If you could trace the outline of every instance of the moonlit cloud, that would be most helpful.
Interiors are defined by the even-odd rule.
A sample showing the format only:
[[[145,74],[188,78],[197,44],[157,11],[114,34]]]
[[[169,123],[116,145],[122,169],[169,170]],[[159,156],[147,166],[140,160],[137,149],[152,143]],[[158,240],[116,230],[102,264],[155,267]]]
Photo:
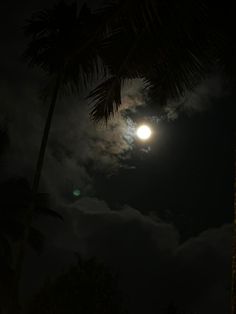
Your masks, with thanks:
[[[94,124],[89,118],[89,109],[88,105],[83,97],[62,97],[57,105],[51,129],[42,178],[42,184],[53,194],[63,198],[68,197],[73,189],[78,187],[85,194],[93,189],[91,172],[99,172],[109,176],[113,174],[121,168],[127,166],[126,162],[130,157],[135,146],[135,137],[136,123],[126,112],[135,112],[144,102],[141,79],[127,82],[122,92],[122,99],[123,105],[114,118],[108,122],[107,126]],[[2,92],[0,97],[1,103],[0,113],[4,113],[4,117],[8,123],[8,127],[11,145],[6,157],[8,165],[4,170],[8,176],[18,175],[27,177],[31,180],[36,161],[48,107],[48,103],[44,104],[38,97],[38,85],[37,80],[30,80],[23,83],[16,93],[11,93],[7,84],[1,86]]]
[[[164,110],[164,117],[170,120],[174,120],[178,118],[180,113],[184,113],[190,115],[204,111],[206,111],[215,101],[224,96],[227,91],[224,91],[224,84],[222,78],[219,76],[212,76],[207,78],[192,91],[186,92],[185,96],[180,99],[179,101],[175,102],[169,102],[167,106]]]
[[[151,152],[151,145],[139,147],[135,143],[136,137],[137,122],[133,118],[136,112],[146,105],[142,80],[128,81],[122,92],[122,99],[123,105],[114,119],[110,120],[107,126],[95,124],[89,120],[89,108],[84,98],[72,97],[66,97],[61,99],[57,106],[52,126],[43,173],[42,182],[50,192],[63,198],[69,197],[75,188],[79,188],[84,196],[93,189],[93,179],[91,173],[97,172],[109,176],[117,172],[121,168],[134,167],[126,164],[136,149],[145,154]],[[33,79],[30,86],[29,79],[27,89],[24,84],[18,93],[12,94],[7,86],[2,85],[1,106],[8,123],[10,139],[12,145],[7,157],[9,168],[4,170],[9,175],[27,175],[30,179],[35,165],[48,104],[42,104],[37,95],[37,82]],[[222,90],[221,80],[213,78],[198,87],[194,93],[189,93],[186,97],[184,108],[185,112],[194,112],[199,106],[203,110],[208,106],[209,100],[217,98]],[[166,110],[166,114],[169,119],[176,119],[179,113],[177,104],[170,104]],[[152,125],[156,126],[161,118],[153,114],[144,118]],[[12,106],[18,110],[11,110]]]
[[[232,225],[227,225],[214,229],[210,229],[182,243],[179,242],[179,234],[173,225],[166,223],[158,218],[143,214],[129,206],[125,206],[114,212],[103,200],[86,197],[68,206],[60,206],[61,210],[64,214],[65,222],[57,229],[55,221],[53,221],[53,234],[50,222],[43,232],[48,236],[48,247],[45,254],[38,261],[39,265],[45,265],[46,261],[51,260],[50,264],[45,266],[48,274],[55,275],[63,265],[64,269],[74,261],[73,252],[78,252],[85,257],[95,256],[106,263],[109,267],[119,272],[120,287],[127,297],[129,313],[143,313],[145,309],[148,313],[153,314],[163,310],[171,300],[188,312],[195,311],[196,313],[207,314],[211,311],[217,314],[228,313],[230,301],[230,263],[232,236]],[[34,289],[38,289],[35,285]]]

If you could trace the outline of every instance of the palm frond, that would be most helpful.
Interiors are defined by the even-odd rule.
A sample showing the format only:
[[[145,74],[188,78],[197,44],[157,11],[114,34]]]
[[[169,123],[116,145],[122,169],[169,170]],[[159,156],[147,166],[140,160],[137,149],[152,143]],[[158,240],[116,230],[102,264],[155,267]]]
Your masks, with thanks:
[[[95,12],[96,17],[100,19],[103,23],[109,33],[118,25],[125,30],[129,29],[129,31],[135,32],[137,35],[141,30],[145,29],[146,32],[152,31],[154,23],[160,22],[157,7],[157,2],[158,4],[162,1],[158,1],[146,0],[147,1],[139,0],[123,0],[115,1],[109,0],[104,2],[103,6]]]
[[[47,216],[54,218],[60,219],[60,220],[64,221],[64,219],[62,215],[61,215],[56,211],[49,208],[42,207],[37,209],[38,213],[42,215]]]
[[[35,213],[38,214],[55,218],[62,220],[63,220],[63,217],[56,211],[51,209],[50,206],[50,195],[47,193],[39,193],[36,195],[35,204]]]
[[[118,109],[121,104],[121,82],[120,78],[116,77],[112,77],[103,82],[89,94],[88,98],[92,98],[93,100],[93,105],[91,113],[90,112],[91,117],[94,121],[98,121],[104,118],[105,118],[106,121],[112,113],[113,115]]]
[[[218,48],[219,43],[215,35],[207,25],[209,10],[204,0],[202,0],[197,3],[193,0],[189,1],[181,0],[178,4],[172,0],[160,1],[135,1],[135,7],[133,1],[129,0],[124,6],[133,4],[134,8],[133,14],[129,12],[129,20],[136,20],[137,16],[144,14],[139,32],[135,32],[133,27],[129,25],[125,28],[120,20],[119,32],[109,34],[104,40],[99,51],[102,60],[112,76],[124,79],[137,78],[144,78],[149,85],[150,89],[149,94],[159,98],[163,104],[169,99],[177,99],[183,96],[185,92],[194,88],[209,72],[212,66],[216,64],[219,53]],[[107,119],[107,110],[101,107],[98,111],[99,102],[96,101],[95,109],[92,115],[93,119],[97,121],[102,118],[102,112],[104,112],[104,118]],[[98,100],[100,91],[101,99],[105,99],[105,89],[107,89],[109,102],[112,103],[111,96],[116,95],[103,86],[99,86],[95,91],[95,95]],[[158,18],[152,20],[149,15],[158,11]],[[123,13],[120,19],[128,19],[128,13]],[[100,101],[100,106],[106,106],[106,102]],[[149,21],[150,26],[143,25]],[[111,106],[109,108],[116,108]]]
[[[25,28],[26,34],[32,38],[25,55],[31,65],[37,65],[47,72],[52,80],[60,73],[61,81],[61,88],[66,92],[75,92],[82,88],[87,87],[95,77],[111,77],[90,93],[89,98],[94,100],[91,116],[94,120],[98,121],[103,118],[107,120],[110,115],[115,112],[120,104],[120,93],[117,88],[122,80],[134,78],[145,78],[150,86],[150,93],[158,94],[161,99],[175,98],[182,97],[186,91],[193,88],[204,76],[209,70],[212,64],[216,63],[219,55],[219,40],[214,31],[211,7],[206,0],[181,0],[177,2],[173,0],[114,0],[105,2],[101,9],[92,13],[85,4],[78,15],[75,2],[69,5],[62,1],[52,9],[42,11],[34,15]]]
[[[30,20],[28,20],[24,30],[26,35],[31,40],[23,56],[31,66],[38,66],[44,70],[51,78],[60,73],[61,79],[61,88],[70,89],[74,91],[87,85],[91,81],[91,77],[100,73],[101,65],[97,56],[97,47],[99,44],[99,36],[90,41],[96,27],[92,22],[92,14],[89,8],[85,4],[78,15],[77,10],[76,1],[69,5],[62,1],[59,4],[55,5],[53,9],[40,11],[34,14]]]

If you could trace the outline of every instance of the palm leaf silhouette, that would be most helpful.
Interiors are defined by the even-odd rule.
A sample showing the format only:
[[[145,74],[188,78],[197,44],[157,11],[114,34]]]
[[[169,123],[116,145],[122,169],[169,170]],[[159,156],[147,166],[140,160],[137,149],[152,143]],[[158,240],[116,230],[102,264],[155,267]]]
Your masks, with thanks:
[[[218,46],[219,40],[209,27],[208,22],[209,9],[206,5],[205,1],[186,1],[182,0],[178,4],[173,1],[154,1],[150,0],[142,1],[129,1],[119,1],[119,5],[114,3],[115,7],[120,6],[115,21],[111,27],[110,32],[104,40],[104,44],[99,46],[99,54],[104,64],[108,69],[110,75],[122,81],[129,78],[143,78],[150,87],[150,93],[155,93],[159,95],[163,103],[170,99],[177,99],[182,96],[186,91],[195,87],[217,61],[219,50]],[[106,99],[105,95],[108,84],[103,84],[90,93],[91,102],[93,103],[93,97],[96,97],[95,106],[92,110],[92,118],[97,121],[103,118],[107,119],[111,114],[118,109],[118,106],[112,106],[114,111],[107,110],[115,100],[112,102],[110,96],[116,94],[112,93],[107,98],[108,102],[104,101]],[[108,11],[111,11],[112,4],[108,7]],[[99,102],[99,92],[100,90],[101,96]],[[121,10],[125,7],[126,11]],[[103,111],[104,116],[100,115]]]
[[[100,84],[97,88],[90,93],[90,97],[94,98],[93,99],[94,104],[91,113],[92,120],[93,119],[98,121],[102,119],[107,118],[116,111],[121,104],[121,80],[117,77],[111,77],[104,82]]]
[[[96,42],[93,41],[93,50],[90,45],[84,46],[84,42],[87,42],[91,35],[92,29],[87,27],[87,23],[93,17],[88,7],[85,4],[77,16],[77,6],[75,2],[69,5],[61,1],[52,8],[35,13],[28,21],[24,29],[27,37],[31,40],[23,56],[31,66],[37,66],[44,70],[53,81],[60,72],[61,77],[60,84],[60,89],[66,89],[74,91],[83,86],[86,86],[93,75],[98,73],[99,66],[99,62],[96,51]]]

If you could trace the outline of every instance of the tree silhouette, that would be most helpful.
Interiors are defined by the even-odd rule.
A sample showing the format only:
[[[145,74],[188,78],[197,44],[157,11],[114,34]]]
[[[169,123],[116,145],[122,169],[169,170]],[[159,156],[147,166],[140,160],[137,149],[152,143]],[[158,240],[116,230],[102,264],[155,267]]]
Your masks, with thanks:
[[[0,224],[0,273],[1,277],[0,286],[0,304],[6,308],[11,307],[12,311],[16,311],[16,307],[18,307],[18,303],[14,296],[16,285],[16,268],[18,248],[24,234],[25,215],[31,201],[32,196],[30,186],[27,180],[23,178],[12,178],[1,183],[0,184],[0,213],[1,217]],[[50,209],[49,198],[47,194],[37,194],[34,209],[34,215],[48,215],[51,217],[62,219],[62,217],[56,212]],[[38,229],[33,226],[31,226],[28,233],[27,242],[30,247],[40,253],[42,250],[44,242],[44,236]]]
[[[45,283],[44,287],[41,290],[33,299],[29,307],[29,314],[60,314],[64,313],[75,314],[79,313],[90,314],[111,314],[109,313],[119,314],[123,313],[122,302],[122,297],[118,287],[117,277],[112,274],[103,264],[95,259],[85,260],[79,258],[78,263],[53,281]]]
[[[113,14],[113,20],[109,23],[110,31],[99,48],[99,54],[104,64],[109,69],[109,76],[92,91],[89,96],[93,105],[91,116],[96,121],[107,119],[116,112],[121,104],[121,91],[123,83],[128,79],[139,78],[143,79],[150,92],[158,97],[160,103],[164,105],[170,99],[175,100],[184,95],[186,91],[193,89],[209,72],[219,56],[221,40],[208,24],[212,21],[210,10],[205,0],[197,1],[188,1],[182,0],[177,3],[173,0],[161,1],[148,0],[144,1],[121,0],[110,6],[102,14]]]
[[[93,23],[90,23],[92,15],[90,11],[85,4],[78,15],[76,1],[69,5],[62,1],[53,7],[53,9],[41,11],[34,14],[25,27],[25,33],[31,40],[24,54],[24,56],[31,66],[38,66],[45,72],[48,78],[47,95],[51,97],[51,101],[41,144],[33,185],[33,192],[37,191],[41,173],[51,122],[58,96],[60,92],[67,92],[67,93],[79,91],[82,86],[87,86],[94,74],[98,73],[99,67],[95,43],[93,40],[93,50],[90,45],[85,45],[91,37],[92,27],[84,27]]]
[[[220,58],[224,55],[222,47],[225,43],[225,39],[217,25],[218,9],[208,5],[207,1],[181,0],[177,3],[173,0],[121,0],[114,2],[109,2],[100,10],[93,15],[85,5],[78,16],[75,2],[70,5],[61,2],[52,9],[36,13],[28,23],[25,30],[31,41],[26,51],[25,55],[31,65],[38,66],[45,71],[49,79],[48,92],[51,97],[51,102],[42,139],[32,190],[32,204],[37,193],[40,178],[53,114],[60,90],[75,92],[82,85],[86,86],[94,74],[99,74],[100,69],[106,78],[90,93],[89,97],[93,105],[91,116],[95,121],[106,120],[117,111],[121,103],[121,88],[126,79],[142,78],[149,89],[150,95],[157,97],[160,104],[165,105],[169,99],[177,99],[183,96],[187,90],[193,89],[209,72],[216,63],[220,64]],[[26,240],[32,218],[33,204],[28,208],[24,238]],[[19,260],[21,265],[24,252],[22,248]]]
[[[40,148],[34,177],[31,192],[31,201],[26,211],[23,235],[17,259],[16,271],[17,281],[19,286],[20,276],[24,255],[27,238],[29,237],[30,228],[38,190],[48,138],[55,106],[60,93],[64,92],[72,94],[88,84],[92,76],[99,72],[99,62],[95,47],[96,41],[99,38],[94,39],[90,45],[86,44],[92,36],[93,24],[89,23],[92,14],[85,4],[78,15],[76,1],[68,5],[62,0],[51,9],[41,11],[33,14],[31,19],[28,20],[25,29],[26,36],[30,38],[29,44],[23,56],[31,66],[37,66],[41,68],[47,76],[48,80],[47,88],[45,88],[46,96],[51,98],[48,114],[46,120]],[[85,21],[90,27],[85,28]],[[93,49],[90,48],[92,43]]]

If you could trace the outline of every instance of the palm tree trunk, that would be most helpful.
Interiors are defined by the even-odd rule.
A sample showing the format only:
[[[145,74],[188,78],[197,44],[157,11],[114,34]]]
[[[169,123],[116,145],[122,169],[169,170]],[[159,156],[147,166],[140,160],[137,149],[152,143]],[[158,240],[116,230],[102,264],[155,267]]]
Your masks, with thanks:
[[[54,89],[50,106],[46,121],[43,135],[40,148],[37,164],[33,182],[32,191],[32,195],[34,199],[37,193],[40,179],[42,171],[45,153],[47,145],[53,115],[58,95],[60,84],[60,76],[58,75],[56,83]]]
[[[42,171],[46,149],[47,147],[48,139],[51,126],[52,119],[55,108],[56,103],[60,86],[60,75],[58,75],[52,96],[51,102],[48,113],[41,142],[37,163],[33,181],[31,195],[32,195],[31,202],[26,211],[25,220],[24,233],[21,240],[19,244],[19,248],[18,253],[16,257],[15,272],[15,282],[12,293],[12,305],[10,306],[11,310],[8,312],[11,314],[15,314],[19,312],[19,292],[20,282],[22,270],[23,261],[24,261],[26,247],[33,215],[34,208],[35,204],[35,200],[37,193]]]

